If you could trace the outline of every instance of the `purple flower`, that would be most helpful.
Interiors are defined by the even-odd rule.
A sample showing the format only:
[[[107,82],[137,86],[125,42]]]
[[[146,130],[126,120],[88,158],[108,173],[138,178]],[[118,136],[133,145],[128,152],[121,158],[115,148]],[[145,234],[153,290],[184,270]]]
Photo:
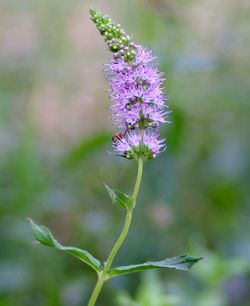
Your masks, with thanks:
[[[154,58],[151,54],[151,52],[141,46],[132,45],[136,48],[137,52],[133,61],[129,62],[125,60],[123,56],[117,56],[106,65],[106,75],[111,87],[109,91],[110,95],[112,116],[116,126],[123,129],[140,128],[144,129],[153,126],[158,127],[160,123],[166,123],[165,115],[168,113],[166,110],[164,91],[163,92],[162,84],[164,80],[163,75],[153,63]]]
[[[124,57],[121,51],[115,54],[114,58],[105,65],[106,77],[110,84],[110,89],[109,91],[111,103],[110,107],[114,123],[117,127],[125,131],[126,136],[120,133],[118,138],[113,139],[113,149],[118,155],[130,158],[136,158],[140,156],[145,159],[149,159],[156,156],[164,148],[164,140],[158,140],[159,135],[157,131],[161,123],[167,123],[165,116],[168,112],[166,109],[164,91],[162,86],[164,79],[163,75],[154,64],[155,57],[153,57],[150,51],[143,47],[131,43],[133,48],[136,50],[133,60],[129,61]]]
[[[140,159],[147,160],[154,157],[164,149],[164,140],[157,139],[159,135],[158,131],[160,124],[166,123],[167,106],[165,104],[166,99],[163,87],[164,77],[155,64],[155,58],[149,50],[140,45],[136,45],[121,27],[107,16],[93,9],[90,11],[92,19],[103,37],[109,49],[113,54],[113,59],[105,65],[106,77],[110,84],[109,95],[111,103],[110,108],[112,112],[113,121],[116,127],[122,130],[124,134],[118,133],[113,136],[113,149],[119,155],[131,159]]]
[[[131,159],[138,159],[142,154],[145,159],[150,159],[156,157],[159,153],[163,151],[165,147],[164,139],[158,139],[159,134],[153,130],[149,129],[142,134],[138,131],[130,131],[124,135],[120,133],[115,135],[113,138],[113,148],[117,155],[125,157]]]

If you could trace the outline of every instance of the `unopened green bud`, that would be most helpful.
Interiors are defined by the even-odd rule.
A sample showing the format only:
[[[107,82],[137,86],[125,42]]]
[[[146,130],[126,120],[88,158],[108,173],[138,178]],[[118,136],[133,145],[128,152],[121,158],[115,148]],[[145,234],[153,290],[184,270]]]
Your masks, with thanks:
[[[101,35],[105,37],[105,41],[110,49],[113,53],[117,53],[118,56],[122,56],[127,61],[132,61],[135,57],[136,53],[136,49],[131,41],[131,37],[122,29],[120,25],[112,21],[107,15],[103,15],[102,13],[97,11],[94,9],[90,9],[91,18],[94,22]],[[119,53],[118,50],[124,50],[126,53]]]

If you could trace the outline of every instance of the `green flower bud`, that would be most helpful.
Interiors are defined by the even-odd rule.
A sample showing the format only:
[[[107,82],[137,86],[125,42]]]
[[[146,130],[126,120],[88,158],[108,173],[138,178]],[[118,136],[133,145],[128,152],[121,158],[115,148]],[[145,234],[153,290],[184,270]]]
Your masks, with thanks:
[[[120,25],[112,21],[107,15],[103,15],[102,13],[95,10],[91,8],[90,11],[91,18],[95,24],[101,35],[105,37],[105,41],[109,48],[109,50],[116,54],[116,57],[122,56],[127,62],[131,61],[135,58],[136,52],[135,44],[131,43],[131,37],[122,29]],[[118,50],[125,50],[125,53],[119,53]]]

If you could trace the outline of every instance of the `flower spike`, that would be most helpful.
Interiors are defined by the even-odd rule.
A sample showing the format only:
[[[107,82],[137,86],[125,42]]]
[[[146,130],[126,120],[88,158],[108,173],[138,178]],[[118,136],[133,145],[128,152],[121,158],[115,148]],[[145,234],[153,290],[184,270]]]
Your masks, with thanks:
[[[155,157],[165,148],[164,140],[158,139],[159,135],[158,129],[160,125],[167,122],[165,117],[167,113],[165,102],[166,98],[164,92],[163,83],[165,80],[163,75],[155,64],[155,58],[148,49],[131,41],[131,39],[119,25],[113,21],[107,16],[91,8],[90,12],[91,16],[102,36],[104,36],[109,49],[113,52],[113,59],[105,64],[105,69],[106,77],[110,85],[109,94],[111,104],[110,108],[114,124],[119,129],[123,131],[122,136],[113,138],[113,148],[117,155],[131,159],[140,159],[147,160]]]

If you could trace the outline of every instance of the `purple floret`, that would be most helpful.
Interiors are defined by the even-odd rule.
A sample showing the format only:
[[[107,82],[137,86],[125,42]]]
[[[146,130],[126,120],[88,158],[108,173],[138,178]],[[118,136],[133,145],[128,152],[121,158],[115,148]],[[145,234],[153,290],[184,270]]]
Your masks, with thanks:
[[[143,136],[138,130],[129,132],[125,135],[113,138],[113,148],[117,155],[129,158],[134,158],[135,156],[140,154],[140,150],[143,151],[147,159],[154,158],[158,154],[165,148],[164,139],[158,139],[159,135],[156,131],[150,130],[144,131]]]
[[[110,94],[112,116],[115,124],[119,128],[125,129],[138,128],[146,128],[152,126],[157,126],[161,123],[165,123],[166,108],[164,92],[162,86],[164,80],[163,75],[153,63],[154,58],[151,54],[151,52],[141,46],[137,46],[137,53],[134,60],[131,62],[127,62],[123,57],[119,57],[112,60],[106,65],[106,75],[111,87],[109,92]]]
[[[111,61],[105,65],[106,77],[110,84],[110,88],[109,92],[110,96],[111,104],[110,108],[112,112],[113,122],[118,128],[123,130],[125,134],[119,134],[113,137],[113,148],[117,155],[132,159],[137,159],[141,157],[146,160],[154,157],[164,149],[164,140],[159,140],[158,128],[161,123],[166,123],[167,106],[165,104],[166,99],[163,88],[164,76],[154,64],[155,57],[153,57],[150,51],[143,47],[133,44],[133,48],[135,48],[136,52],[134,59],[128,62],[123,55],[118,52]]]

